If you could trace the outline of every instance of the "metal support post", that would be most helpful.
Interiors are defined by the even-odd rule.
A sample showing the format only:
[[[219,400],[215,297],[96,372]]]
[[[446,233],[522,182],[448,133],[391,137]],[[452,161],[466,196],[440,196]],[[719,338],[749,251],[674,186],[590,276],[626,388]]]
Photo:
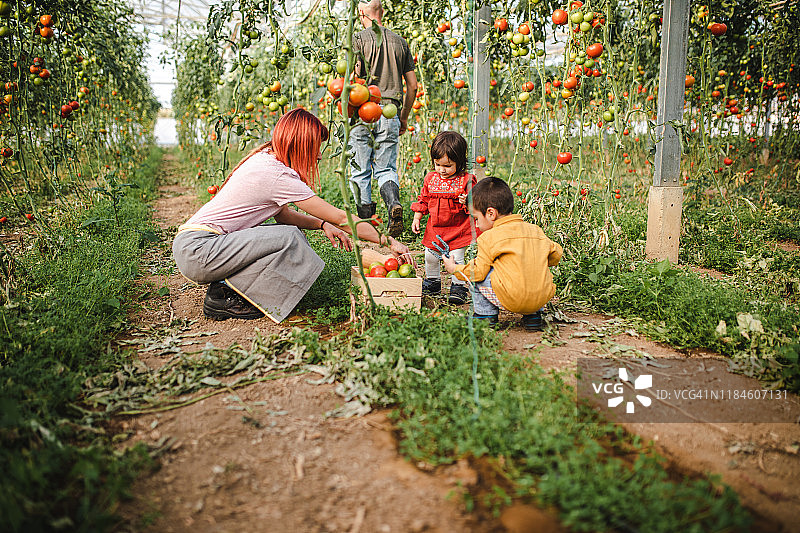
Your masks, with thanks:
[[[480,155],[488,156],[489,104],[489,91],[490,67],[486,53],[486,43],[482,42],[489,29],[489,22],[491,18],[491,10],[488,1],[476,11],[473,6],[472,80],[470,85],[472,102],[471,152],[473,159]],[[475,174],[479,180],[486,176],[482,166],[475,166]]]
[[[646,252],[649,258],[661,260],[667,259],[677,264],[678,256],[682,206],[682,192],[680,176],[681,138],[670,122],[683,122],[683,115],[689,12],[689,0],[666,0],[664,4],[661,46],[656,136],[657,140],[653,184],[649,190]]]

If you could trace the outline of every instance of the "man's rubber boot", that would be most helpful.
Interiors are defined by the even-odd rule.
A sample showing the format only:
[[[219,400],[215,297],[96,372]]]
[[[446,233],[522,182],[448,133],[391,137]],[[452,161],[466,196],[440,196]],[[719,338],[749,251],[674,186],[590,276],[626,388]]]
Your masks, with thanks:
[[[376,209],[376,202],[362,205],[357,205],[357,213],[360,219],[368,219],[375,215]]]
[[[380,189],[380,193],[386,206],[389,217],[387,229],[390,236],[397,238],[403,233],[403,209],[400,200],[399,187],[397,183],[390,181],[385,183]]]

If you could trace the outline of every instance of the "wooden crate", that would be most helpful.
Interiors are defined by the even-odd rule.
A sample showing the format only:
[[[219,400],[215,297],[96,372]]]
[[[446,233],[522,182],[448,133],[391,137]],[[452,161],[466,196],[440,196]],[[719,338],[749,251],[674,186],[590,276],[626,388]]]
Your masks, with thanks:
[[[421,306],[422,286],[422,278],[418,277],[410,278],[396,278],[366,277],[375,302],[380,305],[395,309],[419,310]],[[367,296],[363,281],[356,267],[352,267],[351,274],[352,283],[361,290],[362,296],[365,300]]]

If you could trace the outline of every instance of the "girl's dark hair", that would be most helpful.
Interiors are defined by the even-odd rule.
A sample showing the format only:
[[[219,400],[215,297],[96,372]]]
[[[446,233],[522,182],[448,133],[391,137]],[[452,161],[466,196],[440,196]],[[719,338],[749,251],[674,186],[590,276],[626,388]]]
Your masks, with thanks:
[[[467,143],[464,137],[456,131],[445,131],[439,133],[434,139],[431,145],[430,152],[432,160],[439,159],[446,156],[456,164],[456,174],[460,174],[466,171]]]
[[[476,185],[472,188],[472,204],[475,210],[485,215],[489,207],[495,208],[500,216],[504,216],[512,213],[514,206],[514,197],[512,191],[505,181],[496,177],[487,177],[478,181]]]

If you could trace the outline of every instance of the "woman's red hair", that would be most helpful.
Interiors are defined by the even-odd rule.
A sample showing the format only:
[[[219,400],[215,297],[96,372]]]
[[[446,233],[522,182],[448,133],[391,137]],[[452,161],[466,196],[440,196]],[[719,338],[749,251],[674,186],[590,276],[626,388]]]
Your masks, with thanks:
[[[302,108],[296,108],[283,115],[275,125],[271,141],[265,143],[254,149],[241,160],[228,176],[225,183],[242,164],[253,155],[265,149],[270,149],[278,160],[298,173],[303,181],[315,191],[319,183],[318,159],[321,143],[328,140],[329,132],[326,126],[314,115]]]

